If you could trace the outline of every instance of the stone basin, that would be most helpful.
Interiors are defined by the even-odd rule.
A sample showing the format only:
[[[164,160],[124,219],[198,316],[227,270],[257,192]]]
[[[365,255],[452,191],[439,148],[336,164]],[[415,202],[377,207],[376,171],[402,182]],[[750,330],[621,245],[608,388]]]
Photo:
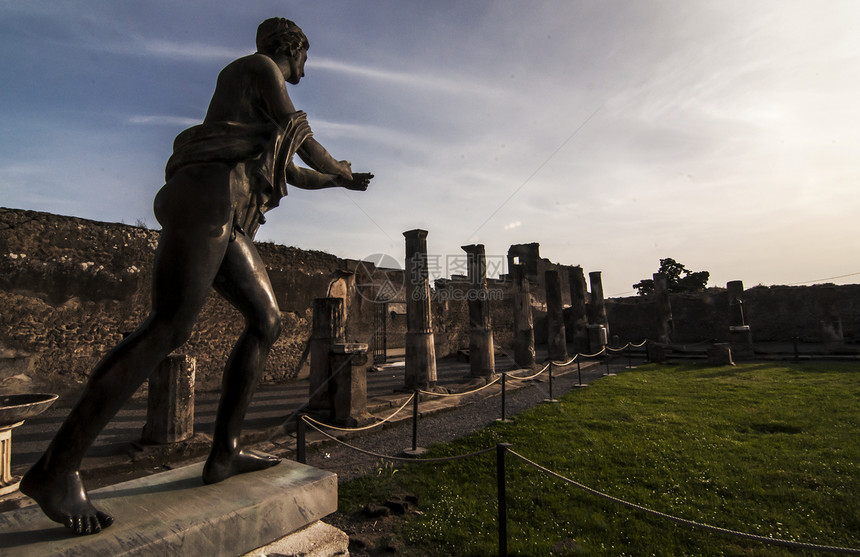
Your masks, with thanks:
[[[37,394],[26,394],[0,395],[0,428],[12,425],[42,413],[59,397],[55,394],[35,393]]]

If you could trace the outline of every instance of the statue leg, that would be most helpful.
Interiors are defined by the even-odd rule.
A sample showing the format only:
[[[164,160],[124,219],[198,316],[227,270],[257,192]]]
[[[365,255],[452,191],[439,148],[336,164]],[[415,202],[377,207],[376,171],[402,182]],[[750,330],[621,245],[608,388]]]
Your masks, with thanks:
[[[84,454],[104,427],[164,357],[187,340],[195,320],[207,296],[228,244],[230,227],[214,228],[210,224],[193,226],[186,222],[175,226],[166,223],[160,238],[154,267],[153,306],[151,314],[139,328],[116,347],[95,367],[81,396],[42,457],[22,478],[20,490],[37,502],[48,517],[71,528],[78,534],[96,533],[113,522],[112,518],[92,506],[78,472]]]
[[[281,328],[280,314],[272,287],[264,265],[251,240],[241,232],[229,246],[214,283],[216,290],[244,315],[245,327],[230,356],[223,375],[221,397],[216,419],[212,450],[204,468],[203,479],[205,483],[216,483],[236,474],[263,469],[277,464],[281,460],[276,457],[244,450],[239,447],[239,440],[245,415],[262,372],[270,349],[279,336]]]

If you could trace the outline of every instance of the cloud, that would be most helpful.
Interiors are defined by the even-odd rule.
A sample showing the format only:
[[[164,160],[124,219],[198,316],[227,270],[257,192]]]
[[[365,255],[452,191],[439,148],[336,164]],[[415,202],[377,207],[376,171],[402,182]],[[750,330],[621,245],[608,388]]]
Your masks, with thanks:
[[[518,220],[505,225],[503,227],[505,231],[511,230],[519,227],[523,224]]]
[[[499,89],[481,85],[472,77],[441,78],[438,71],[434,71],[426,68],[420,71],[402,72],[381,69],[344,62],[322,57],[310,57],[307,63],[308,67],[317,70],[326,70],[358,77],[364,80],[373,80],[424,91],[435,91],[449,94],[462,95],[466,94],[489,97],[498,97],[500,93]]]
[[[138,42],[145,52],[162,57],[187,60],[231,60],[249,54],[248,50],[243,50],[194,42],[185,43],[145,38],[139,38]]]
[[[137,125],[153,125],[178,126],[187,127],[199,124],[201,123],[200,119],[186,117],[163,115],[133,115],[128,118],[129,123]]]

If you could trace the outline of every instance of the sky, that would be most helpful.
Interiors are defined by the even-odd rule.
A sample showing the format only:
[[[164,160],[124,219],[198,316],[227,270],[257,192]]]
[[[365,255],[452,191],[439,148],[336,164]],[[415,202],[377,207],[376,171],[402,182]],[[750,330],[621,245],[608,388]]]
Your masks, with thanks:
[[[177,133],[203,120],[219,70],[233,59],[254,52],[255,27],[267,17],[284,16],[300,25],[311,42],[303,80],[287,88],[296,107],[306,112],[316,139],[335,157],[376,175],[366,193],[342,190],[304,191],[293,187],[256,238],[359,260],[382,253],[404,262],[404,230],[428,229],[428,252],[435,258],[434,278],[451,274],[466,244],[483,243],[489,258],[502,259],[511,244],[539,242],[543,258],[601,273],[608,297],[634,294],[633,284],[657,271],[661,258],[673,258],[692,271],[709,270],[711,287],[742,279],[745,285],[860,283],[860,194],[860,2],[835,0],[723,1],[580,0],[332,1],[0,0],[0,206],[159,228],[151,208]]]

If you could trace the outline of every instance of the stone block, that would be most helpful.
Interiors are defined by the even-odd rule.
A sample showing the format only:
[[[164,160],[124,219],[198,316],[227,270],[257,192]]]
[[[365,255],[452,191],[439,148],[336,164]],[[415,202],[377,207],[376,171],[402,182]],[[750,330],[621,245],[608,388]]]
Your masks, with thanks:
[[[369,345],[358,343],[338,343],[333,345],[330,357],[332,372],[332,386],[333,418],[336,423],[350,427],[362,426],[371,422],[372,418],[367,411],[367,384],[366,375],[368,359],[367,353]]]
[[[235,476],[217,484],[203,485],[201,477],[203,462],[90,492],[95,505],[114,516],[116,523],[97,535],[75,537],[62,525],[52,522],[35,505],[0,514],[0,547],[4,556],[63,557],[97,555],[210,557],[243,555],[314,523],[337,509],[337,478],[335,474],[290,461],[283,461],[278,465],[262,471]]]

